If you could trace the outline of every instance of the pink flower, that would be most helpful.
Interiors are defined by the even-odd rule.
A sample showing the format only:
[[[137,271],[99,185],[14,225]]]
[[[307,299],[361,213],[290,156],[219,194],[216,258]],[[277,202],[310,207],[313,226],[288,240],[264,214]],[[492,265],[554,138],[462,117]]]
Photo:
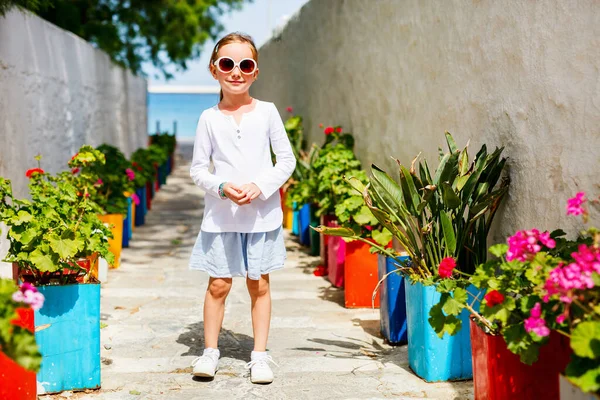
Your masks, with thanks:
[[[138,196],[136,196],[138,195],[134,193],[131,195],[132,201],[133,201],[135,205],[139,205],[140,204],[140,200]]]
[[[575,295],[574,290],[581,290],[590,289],[595,286],[592,277],[593,272],[600,273],[600,249],[592,246],[590,247],[584,244],[580,244],[578,251],[571,254],[575,262],[569,263],[568,265],[560,264],[550,272],[549,276],[545,283],[544,287],[546,294],[543,301],[547,302],[551,296],[558,296],[563,303],[571,303],[572,299]]]
[[[127,175],[129,180],[132,181],[135,179],[135,173],[132,169],[128,168],[127,167],[126,171],[125,171]]]
[[[94,185],[95,186],[101,186],[103,183],[102,179],[98,179]]]
[[[572,198],[568,199],[566,208],[567,212],[567,215],[571,215],[576,216],[583,214],[586,212],[582,206],[586,201],[584,192],[579,192]]]
[[[564,314],[559,315],[556,319],[556,321],[558,324],[562,324],[566,318],[566,315]]]
[[[554,240],[550,238],[550,234],[547,232],[541,233],[536,229],[529,230],[517,231],[514,235],[508,238],[507,241],[509,248],[506,254],[506,258],[509,262],[516,259],[523,262],[532,260],[536,254],[542,249],[541,244],[548,248],[554,248],[556,244]]]
[[[12,298],[15,302],[21,302],[30,305],[33,310],[38,310],[42,308],[45,300],[43,294],[39,293],[37,289],[32,285],[28,283],[23,283],[17,292],[13,293]]]
[[[532,332],[541,337],[549,336],[550,330],[546,325],[545,321],[541,316],[541,303],[536,303],[532,310],[529,318],[524,321],[525,325],[525,329],[528,333]]]
[[[293,108],[291,107],[287,107],[287,109],[286,109],[288,113],[292,113],[293,112]]]
[[[454,258],[450,257],[445,257],[441,262],[438,268],[438,274],[443,278],[448,278],[452,276],[453,270],[456,266],[456,261]]]

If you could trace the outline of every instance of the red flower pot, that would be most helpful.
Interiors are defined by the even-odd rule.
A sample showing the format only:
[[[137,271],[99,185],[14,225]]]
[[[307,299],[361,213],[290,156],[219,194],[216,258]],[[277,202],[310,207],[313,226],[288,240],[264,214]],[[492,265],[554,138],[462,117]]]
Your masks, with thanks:
[[[508,350],[505,342],[502,336],[495,336],[487,334],[471,320],[470,327],[473,369],[474,395],[476,400],[506,400],[559,399],[559,374],[564,371],[571,355],[571,351],[568,338],[553,331],[547,344],[541,348],[538,361],[531,365],[521,363],[518,356]]]
[[[371,308],[374,303],[374,308],[379,308],[380,304],[380,296],[378,291],[373,303],[372,296],[378,282],[378,261],[377,254],[370,253],[371,246],[361,241],[354,241],[346,243],[346,253],[344,270],[345,284],[345,308]]]
[[[153,189],[153,182],[147,182],[146,184],[146,188],[147,192],[146,199],[147,210],[151,210],[151,206]]]
[[[0,351],[0,399],[21,400],[33,400],[37,398],[37,388],[36,373],[31,371],[26,370]],[[15,320],[11,321],[13,325],[20,326],[33,332],[34,328],[34,311],[30,309],[21,308],[16,310],[19,317]]]
[[[320,253],[321,263],[327,270],[328,266],[328,236],[321,233],[320,238]],[[331,215],[322,215],[321,218],[321,225],[326,226],[330,226],[330,224],[336,220],[335,216]]]

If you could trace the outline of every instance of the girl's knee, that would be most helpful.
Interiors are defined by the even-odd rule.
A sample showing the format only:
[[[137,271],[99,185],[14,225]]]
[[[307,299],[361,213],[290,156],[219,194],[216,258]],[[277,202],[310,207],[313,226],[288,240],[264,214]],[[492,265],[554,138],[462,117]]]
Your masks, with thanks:
[[[252,297],[261,297],[269,294],[270,290],[268,275],[263,275],[259,280],[255,280],[247,279],[247,283],[248,289]]]
[[[210,293],[213,298],[222,298],[227,296],[232,286],[231,279],[215,278],[210,280],[208,288],[208,292]]]

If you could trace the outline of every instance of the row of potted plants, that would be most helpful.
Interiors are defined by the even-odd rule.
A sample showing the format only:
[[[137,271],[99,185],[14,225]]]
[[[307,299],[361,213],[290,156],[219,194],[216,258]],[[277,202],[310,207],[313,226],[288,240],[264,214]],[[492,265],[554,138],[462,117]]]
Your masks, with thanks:
[[[310,229],[319,225],[337,226],[341,224],[350,226],[364,237],[384,245],[390,242],[392,236],[377,220],[363,202],[362,198],[345,179],[352,176],[352,180],[364,184],[368,183],[367,176],[354,152],[354,139],[351,133],[344,131],[341,126],[322,127],[324,135],[324,142],[321,146],[314,144],[308,149],[304,137],[302,118],[296,115],[291,115],[286,122],[285,126],[297,159],[297,167],[283,191],[284,203],[284,225],[298,235],[300,243],[309,246],[312,254],[321,256],[321,264],[314,274],[327,276],[333,285],[345,289],[345,306],[350,307],[371,307],[371,294],[377,283],[377,256],[369,252],[369,246],[359,241],[346,242],[335,236],[328,237]]]
[[[25,175],[29,179],[30,199],[18,199],[13,196],[10,181],[0,177],[0,219],[8,228],[6,233],[10,246],[4,261],[13,263],[13,280],[0,280],[0,296],[11,296],[12,300],[0,307],[0,398],[35,399],[37,394],[100,388],[100,282],[106,279],[108,266],[118,267],[122,247],[128,245],[134,228],[143,224],[154,193],[164,184],[173,164],[174,138],[167,135],[154,135],[148,148],[136,150],[129,161],[117,147],[104,144],[96,148],[85,145],[69,160],[67,170],[54,174],[44,171],[40,166],[41,157],[36,157],[39,167],[28,170]]]
[[[409,168],[398,161],[400,179],[395,179],[376,166],[372,166],[369,184],[346,177],[375,217],[394,237],[394,246],[378,244],[353,227],[318,227],[316,231],[371,245],[380,255],[380,275],[383,279],[383,302],[393,313],[382,314],[382,331],[390,341],[408,342],[409,363],[415,373],[428,381],[438,381],[474,378],[475,399],[508,399],[556,398],[572,389],[571,385],[586,393],[599,393],[600,387],[600,235],[594,228],[583,232],[574,240],[566,240],[564,231],[542,232],[535,229],[519,232],[507,239],[507,243],[490,247],[489,252],[493,257],[488,259],[487,237],[494,217],[510,185],[503,172],[506,161],[498,149],[489,154],[484,145],[470,163],[467,147],[459,151],[450,133],[446,135],[449,152],[441,153],[438,166],[432,175],[426,162],[412,161]],[[588,206],[597,205],[597,200],[585,202],[585,194],[581,193],[568,202],[568,213],[588,216]]]

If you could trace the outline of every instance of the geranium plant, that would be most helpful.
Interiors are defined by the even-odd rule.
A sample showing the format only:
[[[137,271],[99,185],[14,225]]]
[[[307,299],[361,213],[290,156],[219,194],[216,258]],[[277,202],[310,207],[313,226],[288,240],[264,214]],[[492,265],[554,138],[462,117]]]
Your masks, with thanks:
[[[97,217],[99,207],[90,199],[96,189],[92,183],[94,176],[80,171],[86,163],[101,162],[99,153],[93,153],[88,145],[69,162],[73,169],[52,176],[39,167],[28,170],[25,175],[29,178],[30,200],[14,198],[10,181],[0,177],[0,220],[10,227],[7,234],[10,245],[5,261],[17,264],[22,278],[36,284],[73,283],[88,272],[84,269],[79,267],[78,262],[90,256],[97,254],[111,261],[113,256],[108,250],[107,238],[112,234]]]
[[[16,286],[13,280],[0,278],[0,351],[25,369],[32,371],[37,371],[40,367],[42,358],[37,346],[34,333],[28,330],[23,319],[27,317],[28,309],[39,310],[43,305],[44,301],[44,297],[35,287],[28,283],[24,283],[19,287]]]
[[[103,144],[96,149],[104,155],[105,161],[98,160],[93,162],[88,162],[80,166],[81,173],[96,176],[97,180],[94,183],[95,190],[91,193],[91,200],[100,206],[102,214],[127,214],[128,203],[126,193],[133,193],[135,190],[134,180],[136,175],[132,165],[118,148],[107,144]]]

